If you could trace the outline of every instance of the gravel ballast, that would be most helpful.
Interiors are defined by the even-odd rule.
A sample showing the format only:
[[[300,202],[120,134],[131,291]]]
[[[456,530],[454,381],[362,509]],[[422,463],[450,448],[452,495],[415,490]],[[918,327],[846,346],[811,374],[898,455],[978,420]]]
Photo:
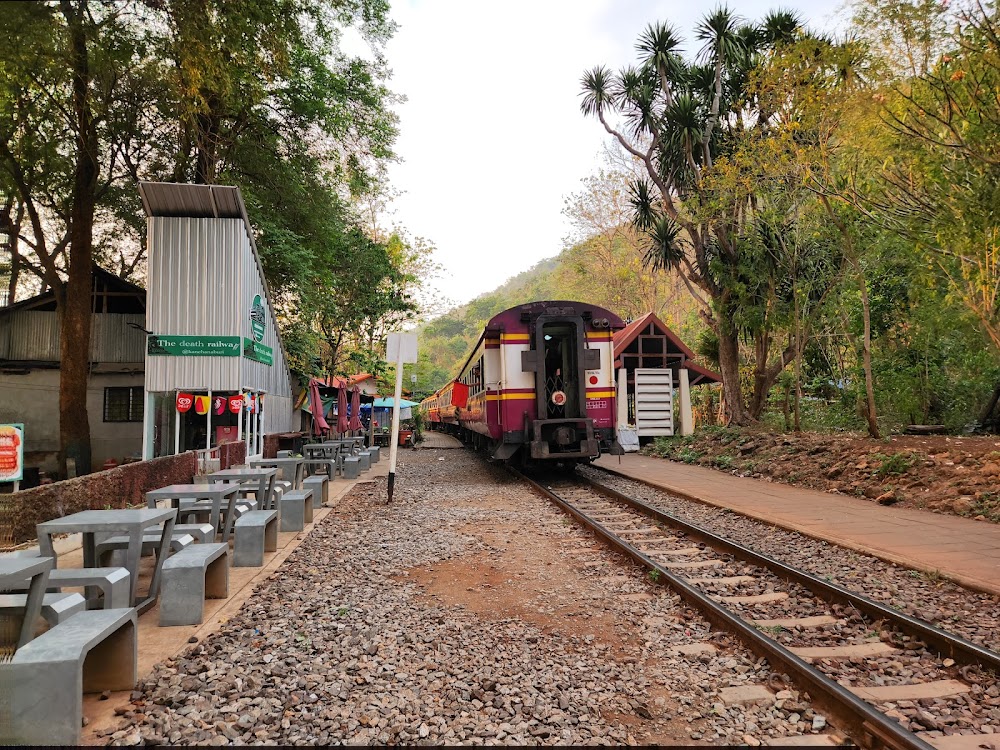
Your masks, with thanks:
[[[402,453],[393,505],[385,505],[385,480],[361,484],[314,529],[282,565],[220,630],[155,668],[140,684],[120,724],[103,737],[110,744],[609,744],[662,743],[759,744],[767,738],[830,730],[806,697],[790,689],[758,703],[726,705],[719,692],[728,687],[768,684],[769,666],[718,632],[664,589],[649,584],[641,570],[604,549],[557,510],[502,472],[465,451],[434,449]],[[688,657],[673,652],[674,646],[711,641],[718,651]]]

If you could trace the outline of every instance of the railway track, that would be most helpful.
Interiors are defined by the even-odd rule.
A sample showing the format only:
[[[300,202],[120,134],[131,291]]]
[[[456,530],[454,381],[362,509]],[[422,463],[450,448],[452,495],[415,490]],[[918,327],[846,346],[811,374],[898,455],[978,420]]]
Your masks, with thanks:
[[[863,747],[905,749],[1000,747],[1000,735],[981,734],[942,738],[936,736],[947,720],[976,707],[973,697],[995,683],[1000,670],[1000,654],[798,569],[768,557],[579,475],[538,478],[517,474],[605,542],[649,570],[650,581],[667,586],[700,610],[715,626],[738,636],[754,653],[767,659],[776,671],[771,681],[787,680],[804,689],[831,716],[836,726]],[[920,707],[908,720],[897,710],[899,706]]]

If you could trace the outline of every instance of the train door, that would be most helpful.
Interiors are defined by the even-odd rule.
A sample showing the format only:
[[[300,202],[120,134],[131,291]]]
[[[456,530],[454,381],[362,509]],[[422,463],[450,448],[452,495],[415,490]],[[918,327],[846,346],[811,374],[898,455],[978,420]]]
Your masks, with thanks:
[[[581,386],[577,359],[578,343],[578,333],[576,324],[567,322],[544,323],[542,327],[543,355],[543,371],[541,380],[544,384],[544,392],[545,414],[540,413],[538,419],[567,419],[580,418],[586,416],[581,411]]]

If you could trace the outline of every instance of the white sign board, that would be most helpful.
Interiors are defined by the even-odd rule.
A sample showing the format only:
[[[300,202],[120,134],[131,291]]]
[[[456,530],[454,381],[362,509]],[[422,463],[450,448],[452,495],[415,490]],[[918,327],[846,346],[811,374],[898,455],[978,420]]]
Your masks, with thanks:
[[[413,333],[389,333],[387,340],[387,350],[386,361],[390,363],[417,363],[417,334]]]

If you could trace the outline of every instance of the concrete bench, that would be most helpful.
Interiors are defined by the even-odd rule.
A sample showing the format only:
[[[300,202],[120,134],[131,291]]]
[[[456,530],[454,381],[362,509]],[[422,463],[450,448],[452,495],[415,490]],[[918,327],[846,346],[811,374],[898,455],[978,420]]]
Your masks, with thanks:
[[[249,512],[240,517],[235,523],[234,560],[234,567],[263,567],[264,552],[275,552],[277,548],[278,514],[277,510],[261,510]]]
[[[362,451],[355,457],[359,462],[359,466],[360,472],[366,472],[371,468],[370,457],[367,452]]]
[[[303,483],[303,489],[312,491],[312,505],[314,509],[319,508],[326,504],[329,498],[329,478],[325,475],[315,475],[306,478]]]
[[[344,457],[342,469],[342,476],[346,479],[358,479],[360,472],[360,459],[356,456]]]
[[[200,624],[203,620],[205,598],[223,599],[228,597],[229,563],[228,557],[229,547],[227,542],[215,543],[193,545],[173,555],[164,562],[162,572],[159,626],[168,626]]]
[[[129,543],[129,536],[122,535],[120,536],[113,536],[96,545],[95,550],[96,559],[104,564],[106,555],[118,550],[127,550]],[[149,533],[142,535],[141,554],[145,556],[153,553],[159,548],[162,532],[157,533]],[[174,533],[171,538],[169,545],[172,552],[176,553],[194,544],[194,537],[187,533],[180,534]]]
[[[372,464],[378,463],[380,456],[380,450],[378,446],[373,446],[365,449],[369,456]]]
[[[130,572],[124,567],[106,567],[104,568],[54,568],[49,575],[49,584],[50,588],[75,587],[85,587],[88,607],[93,608],[98,598],[90,593],[95,589],[103,593],[103,609],[126,609],[131,606],[130,593]]]
[[[216,532],[210,523],[196,523],[194,524],[176,524],[174,527],[174,534],[189,534],[194,537],[195,543],[200,544],[214,541]]]
[[[130,608],[83,612],[58,625],[17,650],[11,661],[3,665],[4,679],[0,679],[0,712],[6,714],[0,724],[0,744],[49,745],[80,745],[81,735],[83,693],[131,690],[137,682],[136,610]]]
[[[311,523],[313,517],[312,490],[295,490],[286,494],[281,498],[279,507],[280,531],[303,531],[306,523]]]
[[[86,600],[79,593],[45,593],[42,600],[41,614],[48,624],[53,627],[86,610]],[[17,627],[10,632],[20,631],[21,626],[20,621],[24,620],[24,612],[27,602],[27,593],[9,593],[0,595],[0,616],[17,618]]]
[[[289,450],[280,450],[282,451],[277,451],[276,458],[289,458],[293,456],[293,451]]]

